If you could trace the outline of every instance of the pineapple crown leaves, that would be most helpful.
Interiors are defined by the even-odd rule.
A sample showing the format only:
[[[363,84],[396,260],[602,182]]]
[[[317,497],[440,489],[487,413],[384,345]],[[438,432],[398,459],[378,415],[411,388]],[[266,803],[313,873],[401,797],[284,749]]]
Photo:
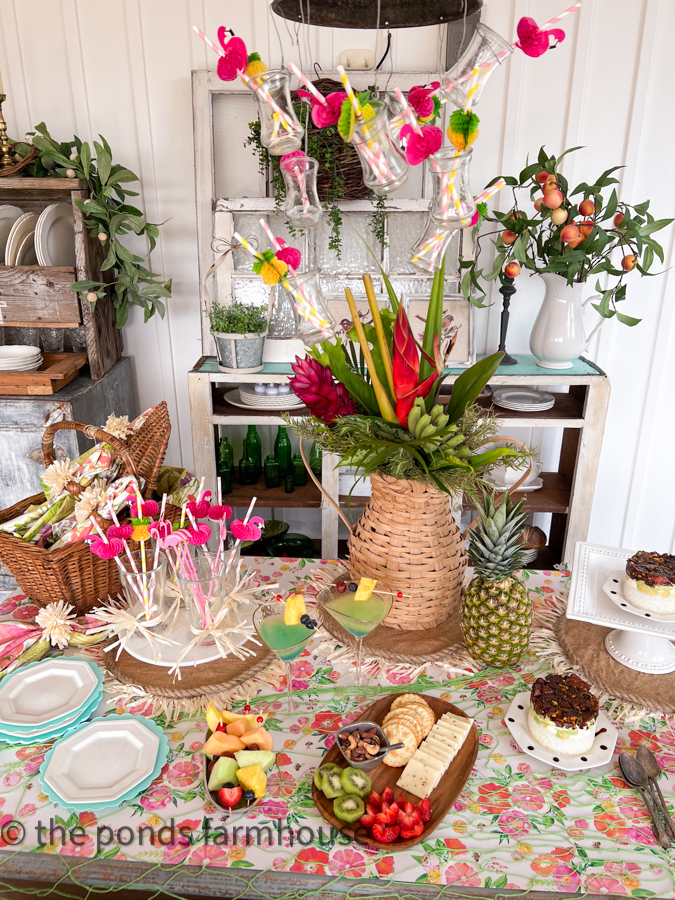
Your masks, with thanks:
[[[524,550],[519,540],[528,514],[523,511],[524,499],[513,505],[508,490],[504,496],[502,502],[496,507],[491,497],[483,490],[483,501],[478,503],[479,518],[475,527],[471,534],[468,555],[478,574],[492,581],[497,581],[510,576],[518,568],[522,565]]]

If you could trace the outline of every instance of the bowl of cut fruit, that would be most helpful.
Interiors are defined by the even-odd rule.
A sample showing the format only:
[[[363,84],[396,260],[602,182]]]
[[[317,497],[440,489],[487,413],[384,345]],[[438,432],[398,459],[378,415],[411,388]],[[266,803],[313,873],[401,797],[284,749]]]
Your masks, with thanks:
[[[231,815],[237,812],[250,810],[259,804],[265,796],[268,772],[276,762],[272,736],[263,726],[268,714],[260,714],[250,711],[250,707],[245,706],[242,713],[219,710],[212,701],[207,709],[206,718],[208,729],[204,749],[204,776],[206,792],[214,804]]]

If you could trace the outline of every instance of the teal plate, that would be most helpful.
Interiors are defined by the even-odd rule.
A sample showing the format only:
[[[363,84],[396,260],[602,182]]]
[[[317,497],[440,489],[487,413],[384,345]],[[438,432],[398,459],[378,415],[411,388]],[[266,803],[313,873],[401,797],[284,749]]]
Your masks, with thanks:
[[[38,773],[38,779],[42,790],[52,802],[64,809],[75,812],[113,812],[144,792],[159,775],[168,757],[168,740],[163,730],[152,719],[128,714],[116,716],[116,720],[130,719],[141,722],[159,737],[159,745],[154,770],[150,775],[133,787],[113,803],[81,804],[69,804],[64,802],[49,784],[45,781],[43,773],[47,771],[54,750],[58,745],[57,741],[46,755],[43,763]],[[80,730],[80,725],[63,734],[62,739],[66,738]],[[109,719],[109,717],[99,717],[99,719]]]
[[[101,700],[103,692],[102,686],[100,684],[94,696],[83,710],[77,720],[59,728],[52,729],[44,732],[40,736],[27,737],[23,735],[8,733],[10,732],[0,732],[0,740],[15,746],[29,746],[44,743],[62,737],[68,731],[83,724],[95,711]]]

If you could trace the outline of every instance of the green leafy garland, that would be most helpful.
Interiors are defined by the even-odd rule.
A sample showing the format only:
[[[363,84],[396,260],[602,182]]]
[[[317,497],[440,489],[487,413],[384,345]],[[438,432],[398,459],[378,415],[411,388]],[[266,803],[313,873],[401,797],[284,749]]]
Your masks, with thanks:
[[[119,329],[126,323],[130,304],[143,308],[145,323],[157,312],[163,317],[165,312],[164,299],[171,297],[171,279],[162,283],[159,275],[143,267],[143,258],[134,254],[119,240],[125,234],[147,235],[151,253],[158,237],[158,226],[147,222],[141,210],[126,203],[126,197],[139,195],[124,188],[123,184],[140,180],[132,171],[112,162],[112,151],[107,141],[101,136],[101,143],[94,141],[95,159],[89,144],[75,136],[72,141],[59,143],[52,138],[44,123],[39,123],[32,134],[32,143],[39,153],[36,161],[26,166],[23,172],[34,177],[56,177],[85,179],[89,187],[90,199],[74,201],[83,214],[84,223],[90,235],[97,238],[109,249],[100,271],[115,270],[115,280],[110,283],[99,281],[80,281],[71,285],[72,290],[85,293],[86,300],[93,304],[105,295],[109,286],[116,313],[116,324]],[[15,141],[13,151],[24,159],[31,151],[30,145]]]

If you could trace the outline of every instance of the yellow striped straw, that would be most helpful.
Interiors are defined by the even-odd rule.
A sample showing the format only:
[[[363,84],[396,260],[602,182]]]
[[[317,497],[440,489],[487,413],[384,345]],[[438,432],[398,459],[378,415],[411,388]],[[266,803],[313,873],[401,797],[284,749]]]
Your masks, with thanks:
[[[465,111],[471,109],[473,98],[480,86],[480,82],[478,79],[478,75],[481,67],[477,66],[472,70],[471,77],[471,84],[467,94],[467,96],[464,107]]]
[[[356,118],[359,123],[363,122],[363,113],[359,101],[354,92],[344,68],[340,64],[337,69],[337,71],[340,76],[342,83],[348,98],[353,107]]]

